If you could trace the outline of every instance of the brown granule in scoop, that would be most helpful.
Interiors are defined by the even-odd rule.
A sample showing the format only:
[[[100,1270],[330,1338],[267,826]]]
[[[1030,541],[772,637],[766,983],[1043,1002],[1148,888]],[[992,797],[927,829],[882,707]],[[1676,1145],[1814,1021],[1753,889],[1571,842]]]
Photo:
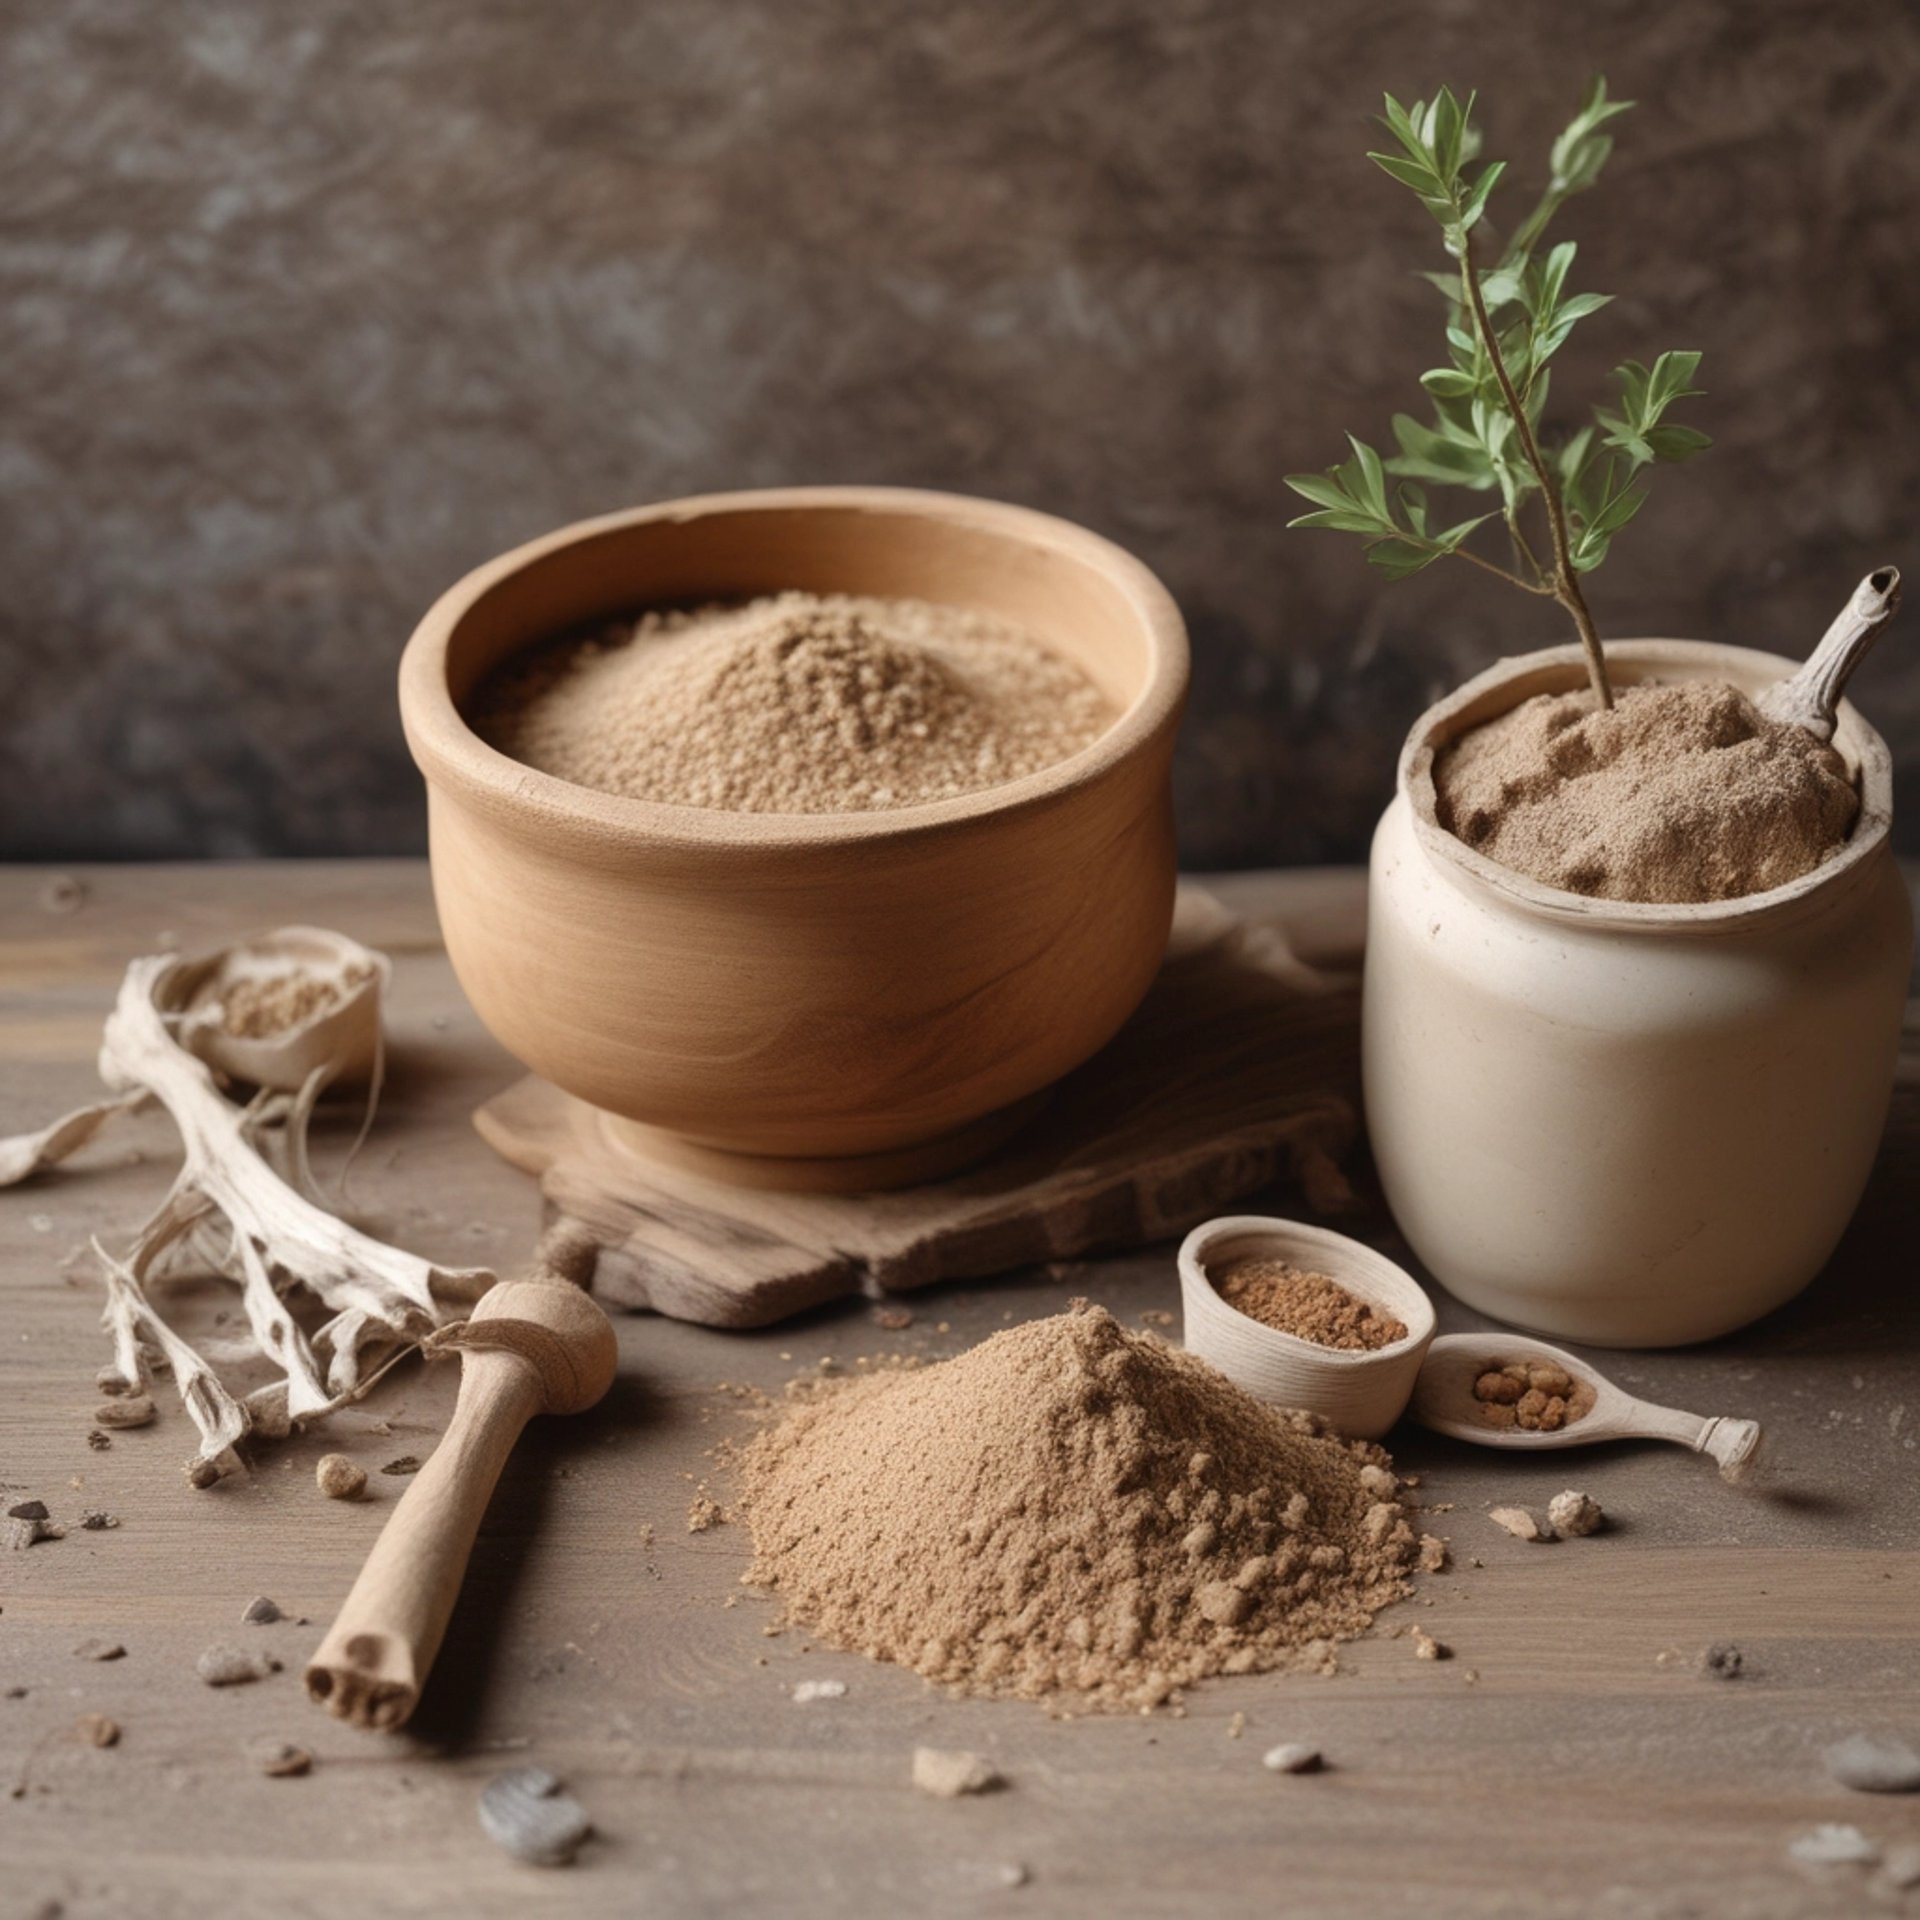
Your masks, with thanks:
[[[229,1036],[252,1039],[267,1038],[292,1030],[331,1010],[371,977],[372,969],[358,966],[338,978],[320,978],[302,971],[240,976],[220,992],[220,1018],[222,1027]]]
[[[1219,1274],[1208,1276],[1220,1297],[1240,1312],[1271,1327],[1324,1347],[1346,1350],[1378,1350],[1406,1337],[1407,1327],[1396,1318],[1377,1309],[1323,1273],[1298,1268],[1280,1259],[1253,1257],[1236,1262]]]
[[[1435,761],[1439,823],[1489,859],[1549,885],[1589,897],[1648,903],[1724,901],[1774,888],[1813,870],[1841,848],[1859,810],[1856,790],[1841,755],[1800,727],[1768,720],[1739,690],[1720,682],[1626,687],[1610,712],[1596,709],[1586,693],[1537,696],[1453,742]]]
[[[1198,1359],[1120,1325],[1105,1310],[1077,1303],[1073,1311],[1008,1329],[954,1359],[921,1368],[797,1382],[770,1423],[734,1452],[740,1514],[750,1525],[755,1556],[747,1580],[774,1590],[790,1619],[821,1641],[908,1666],[952,1692],[1050,1701],[1062,1710],[1149,1710],[1209,1674],[1334,1667],[1336,1644],[1364,1632],[1379,1609],[1404,1594],[1418,1547],[1381,1449],[1334,1435],[1316,1416],[1268,1408]]]
[[[1597,1396],[1591,1383],[1550,1362],[1521,1360],[1488,1370],[1475,1379],[1473,1393],[1479,1415],[1489,1427],[1552,1432],[1579,1421],[1591,1408]]]
[[[788,592],[729,607],[649,614],[608,634],[550,642],[509,660],[481,683],[468,716],[478,734],[502,752],[558,778],[621,796],[721,810],[787,813],[868,811],[924,804],[1019,779],[1073,755],[1104,732],[1116,715],[1110,701],[1077,666],[1024,630],[991,614],[929,603]]]

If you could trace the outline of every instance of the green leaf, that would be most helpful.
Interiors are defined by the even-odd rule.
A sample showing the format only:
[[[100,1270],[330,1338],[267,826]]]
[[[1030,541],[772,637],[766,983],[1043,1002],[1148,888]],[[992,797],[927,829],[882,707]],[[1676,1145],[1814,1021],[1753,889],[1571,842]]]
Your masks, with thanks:
[[[1644,437],[1656,460],[1669,463],[1676,463],[1692,457],[1712,445],[1711,438],[1699,430],[1682,425],[1663,425],[1649,429]]]
[[[1702,391],[1690,386],[1703,356],[1697,351],[1663,352],[1655,362],[1648,381],[1648,421],[1656,420],[1673,401],[1686,397],[1697,397]]]
[[[1409,187],[1426,200],[1444,192],[1443,184],[1425,162],[1402,159],[1396,156],[1370,151],[1366,156],[1391,177],[1402,184]]]
[[[1452,368],[1431,370],[1420,375],[1420,384],[1431,394],[1438,398],[1463,398],[1471,396],[1476,390],[1476,383],[1469,373]]]
[[[1314,528],[1373,535],[1378,535],[1384,531],[1381,519],[1365,509],[1351,508],[1330,509],[1296,517],[1285,523],[1289,529]]]
[[[1388,538],[1368,544],[1365,556],[1368,563],[1394,580],[1404,579],[1423,570],[1443,556],[1443,549],[1418,545],[1404,539]]]
[[[1320,506],[1336,509],[1350,505],[1350,500],[1346,490],[1329,474],[1303,473],[1283,476],[1283,484],[1298,494]]]
[[[1490,512],[1460,523],[1432,537],[1449,553],[1454,551],[1481,525],[1499,516]]]
[[[1505,161],[1495,161],[1484,168],[1465,198],[1459,218],[1460,228],[1470,230],[1482,217],[1489,195],[1506,170]]]
[[[1368,506],[1376,509],[1381,519],[1391,523],[1392,518],[1386,495],[1385,476],[1380,456],[1372,447],[1349,434],[1348,438],[1359,470],[1360,484],[1354,485],[1351,466],[1340,470],[1354,496]]]
[[[1410,478],[1482,488],[1492,483],[1492,467],[1485,447],[1435,432],[1404,412],[1393,417],[1392,428],[1402,454],[1391,463],[1394,474]]]
[[[1409,479],[1401,483],[1396,490],[1399,503],[1407,525],[1417,534],[1423,536],[1427,533],[1428,507],[1425,489]]]

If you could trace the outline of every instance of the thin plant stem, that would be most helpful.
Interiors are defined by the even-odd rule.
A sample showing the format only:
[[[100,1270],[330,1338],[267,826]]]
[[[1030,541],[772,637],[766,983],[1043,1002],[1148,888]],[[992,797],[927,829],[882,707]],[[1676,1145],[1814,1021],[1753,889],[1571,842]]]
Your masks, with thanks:
[[[1613,697],[1603,649],[1573,567],[1563,504],[1556,481],[1538,446],[1524,407],[1501,356],[1472,261],[1471,232],[1461,232],[1460,263],[1464,291],[1480,337],[1512,417],[1523,452],[1540,485],[1547,512],[1554,563],[1550,592],[1573,618],[1584,651],[1591,685],[1602,708],[1611,709]]]

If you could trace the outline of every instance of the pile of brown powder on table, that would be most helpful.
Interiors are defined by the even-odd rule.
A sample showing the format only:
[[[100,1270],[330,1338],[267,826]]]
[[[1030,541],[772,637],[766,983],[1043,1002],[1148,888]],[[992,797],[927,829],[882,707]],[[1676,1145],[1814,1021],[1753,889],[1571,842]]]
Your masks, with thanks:
[[[1238,1311],[1269,1326],[1322,1346],[1345,1350],[1377,1350],[1406,1337],[1405,1324],[1362,1300],[1327,1275],[1272,1258],[1249,1258],[1234,1263],[1221,1274],[1208,1276],[1219,1296]]]
[[[1418,1549],[1385,1454],[1371,1444],[1334,1437],[1315,1416],[1269,1409],[1200,1361],[1079,1302],[1071,1312],[1007,1330],[957,1358],[922,1369],[801,1383],[774,1421],[738,1450],[739,1511],[752,1527],[751,1582],[775,1589],[789,1618],[827,1642],[908,1666],[956,1692],[1050,1700],[1067,1710],[1148,1710],[1205,1675],[1333,1666],[1335,1644],[1364,1632],[1379,1609],[1402,1594]]]
[[[786,593],[731,607],[647,615],[615,636],[550,643],[503,663],[478,689],[468,718],[484,739],[513,758],[557,777],[617,795],[724,810],[802,813],[865,811],[926,803],[1011,781],[1070,757],[1098,737],[1116,717],[1112,705],[1079,668],[1017,626],[985,613],[913,601]]]
[[[1440,755],[1435,766],[1439,820],[1468,845],[1517,872],[1577,894],[1624,901],[1680,903],[1725,900],[1767,890],[1813,870],[1841,847],[1858,811],[1858,796],[1840,755],[1802,728],[1769,720],[1740,691],[1719,682],[1627,687],[1610,712],[1595,708],[1586,694],[1540,695],[1463,736]]]

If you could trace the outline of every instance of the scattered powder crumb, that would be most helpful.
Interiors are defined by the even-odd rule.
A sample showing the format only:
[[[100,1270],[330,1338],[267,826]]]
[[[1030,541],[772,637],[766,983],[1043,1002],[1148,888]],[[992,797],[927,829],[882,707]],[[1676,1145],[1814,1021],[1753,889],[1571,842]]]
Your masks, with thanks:
[[[1787,1849],[1791,1858],[1800,1864],[1818,1866],[1851,1865],[1871,1866],[1880,1860],[1880,1847],[1854,1826],[1827,1822],[1794,1840]]]
[[[704,1532],[722,1523],[726,1517],[723,1508],[703,1489],[695,1494],[689,1505],[687,1515],[687,1530],[691,1533]]]
[[[1174,1702],[1179,1688],[1215,1673],[1334,1669],[1336,1644],[1364,1631],[1380,1608],[1405,1594],[1416,1541],[1401,1508],[1363,1485],[1362,1468],[1390,1465],[1378,1447],[1337,1437],[1317,1417],[1267,1408],[1200,1361],[1079,1301],[1070,1312],[1008,1329],[948,1362],[833,1381],[796,1381],[783,1410],[732,1454],[755,1555],[748,1579],[776,1591],[790,1619],[832,1644],[903,1664],[955,1692],[1052,1700],[1066,1710],[1146,1710]]]
[[[1246,1725],[1246,1714],[1242,1711],[1236,1711],[1229,1719],[1226,1729],[1227,1738],[1237,1740],[1243,1736]]]
[[[126,1651],[124,1645],[116,1641],[97,1637],[83,1640],[72,1649],[75,1657],[98,1662],[109,1662],[124,1658]]]
[[[338,1500],[355,1500],[364,1492],[367,1482],[366,1472],[346,1455],[331,1453],[321,1457],[316,1466],[316,1484],[325,1497]]]
[[[1577,1421],[1591,1410],[1597,1395],[1591,1383],[1575,1377],[1554,1363],[1535,1360],[1519,1360],[1482,1373],[1474,1383],[1473,1393],[1482,1421],[1497,1429],[1521,1429],[1531,1431],[1556,1431]]]
[[[1593,1535],[1604,1524],[1605,1516],[1599,1504],[1586,1494],[1571,1489],[1554,1496],[1549,1503],[1547,1517],[1552,1527],[1562,1536],[1581,1537]]]
[[[1589,897],[1642,902],[1702,902],[1732,899],[1784,884],[1820,866],[1842,846],[1858,812],[1857,793],[1840,754],[1800,727],[1767,720],[1744,694],[1723,683],[1626,687],[1610,712],[1594,708],[1586,694],[1540,695],[1466,734],[1439,754],[1434,770],[1439,823],[1487,857],[1544,883]]]
[[[420,1471],[422,1463],[418,1456],[411,1454],[405,1454],[390,1461],[381,1467],[380,1471],[384,1476],[401,1477],[412,1476]]]
[[[49,1234],[54,1231],[55,1223],[51,1215],[37,1212],[28,1215],[28,1224],[32,1231],[41,1234]]]
[[[897,1306],[878,1306],[873,1309],[871,1317],[875,1325],[887,1331],[901,1331],[913,1325],[914,1315],[910,1309]]]
[[[1451,1648],[1431,1635],[1422,1627],[1416,1625],[1409,1631],[1416,1657],[1428,1661],[1438,1661],[1451,1658]]]
[[[1501,1507],[1490,1510],[1488,1517],[1492,1522],[1517,1538],[1531,1542],[1547,1542],[1554,1538],[1553,1528],[1525,1508]]]
[[[280,1670],[281,1663],[270,1656],[248,1652],[230,1646],[216,1645],[205,1650],[196,1661],[196,1671],[205,1684],[212,1687],[224,1687],[255,1682]]]
[[[313,1764],[311,1754],[306,1749],[271,1736],[260,1736],[246,1741],[243,1750],[248,1760],[259,1772],[272,1777],[297,1777],[309,1772]]]
[[[131,1429],[145,1426],[154,1420],[156,1411],[152,1399],[145,1394],[130,1394],[104,1400],[95,1407],[93,1418],[96,1427],[104,1429]]]
[[[1406,1325],[1353,1294],[1329,1276],[1273,1258],[1253,1257],[1235,1262],[1218,1275],[1208,1274],[1219,1296],[1238,1311],[1266,1325],[1324,1347],[1346,1350],[1378,1350],[1406,1337]]]
[[[1175,1317],[1171,1311],[1164,1309],[1145,1309],[1137,1315],[1140,1324],[1156,1329],[1169,1327],[1173,1325]]]
[[[111,1436],[96,1426],[86,1434],[86,1442],[90,1449],[97,1451],[104,1451],[110,1449],[112,1444]]]
[[[846,1682],[832,1679],[810,1679],[795,1683],[791,1690],[791,1697],[796,1704],[810,1704],[818,1701],[842,1699],[847,1695],[848,1689]]]
[[[862,811],[918,805],[1006,783],[1055,764],[1092,743],[1116,717],[1109,701],[1080,669],[1022,629],[988,614],[919,602],[783,593],[738,606],[646,614],[630,628],[539,645],[503,663],[477,690],[470,717],[477,733],[503,753],[566,781],[633,798],[735,811],[795,813]]]
[[[113,1530],[120,1528],[121,1522],[118,1516],[102,1510],[88,1510],[82,1516],[81,1525],[84,1530],[93,1531]]]
[[[1824,1760],[1830,1775],[1843,1785],[1857,1792],[1904,1793],[1920,1791],[1920,1755],[1911,1744],[1895,1736],[1857,1733],[1825,1750]]]
[[[1736,1680],[1744,1674],[1744,1655],[1739,1647],[1730,1643],[1716,1643],[1707,1649],[1702,1657],[1702,1671],[1708,1676],[1723,1680]]]
[[[1262,1757],[1262,1766],[1271,1772],[1291,1774],[1305,1774],[1321,1771],[1323,1763],[1321,1749],[1302,1743],[1283,1743],[1267,1750]]]
[[[951,1799],[987,1792],[1004,1784],[1004,1777],[987,1757],[976,1752],[919,1747],[913,1752],[911,1777],[915,1787],[933,1797]]]
[[[1436,1573],[1445,1571],[1449,1560],[1449,1550],[1445,1541],[1433,1535],[1422,1535],[1419,1541],[1418,1562],[1422,1571]]]
[[[637,1533],[638,1544],[644,1549],[650,1549],[655,1543],[655,1529],[652,1524],[643,1522],[639,1526]]]
[[[77,1737],[85,1744],[98,1748],[110,1748],[117,1744],[122,1733],[118,1723],[107,1715],[96,1713],[86,1713],[78,1716],[75,1725]]]
[[[265,1596],[257,1596],[246,1605],[241,1616],[242,1622],[253,1624],[269,1624],[283,1620],[285,1616],[281,1608],[271,1599]]]

